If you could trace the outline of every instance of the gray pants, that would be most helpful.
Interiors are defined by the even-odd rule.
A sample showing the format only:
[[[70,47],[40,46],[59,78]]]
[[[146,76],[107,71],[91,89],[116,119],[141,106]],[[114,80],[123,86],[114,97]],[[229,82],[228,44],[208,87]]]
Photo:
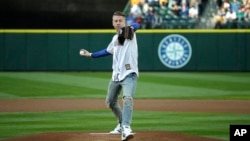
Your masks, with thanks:
[[[134,73],[130,73],[125,79],[121,81],[112,81],[112,79],[109,83],[107,95],[106,99],[106,103],[107,105],[112,111],[118,120],[118,122],[122,124],[123,125],[129,125],[131,124],[133,109],[133,98],[135,93],[137,82],[137,75]],[[118,97],[120,93],[121,90],[123,90],[123,109],[122,111],[121,107],[118,102]]]

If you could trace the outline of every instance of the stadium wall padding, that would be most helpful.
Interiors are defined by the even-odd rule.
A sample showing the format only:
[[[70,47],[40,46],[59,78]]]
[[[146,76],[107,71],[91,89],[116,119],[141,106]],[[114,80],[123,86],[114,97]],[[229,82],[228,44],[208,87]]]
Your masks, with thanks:
[[[139,51],[139,69],[142,71],[250,71],[250,32],[236,31],[224,32],[184,32],[180,31],[162,32],[148,32],[138,31],[137,36]],[[84,48],[93,52],[107,47],[112,38],[114,33],[109,32],[105,33],[91,32],[80,32],[72,33],[68,32],[56,33],[47,32],[41,33],[28,33],[0,32],[0,71],[110,71],[112,68],[112,56],[97,59],[80,57],[79,52],[80,48]],[[183,67],[179,69],[171,69],[162,64],[158,56],[158,48],[159,44],[163,38],[172,34],[178,34],[183,36],[190,42],[192,49],[192,56],[189,62]]]

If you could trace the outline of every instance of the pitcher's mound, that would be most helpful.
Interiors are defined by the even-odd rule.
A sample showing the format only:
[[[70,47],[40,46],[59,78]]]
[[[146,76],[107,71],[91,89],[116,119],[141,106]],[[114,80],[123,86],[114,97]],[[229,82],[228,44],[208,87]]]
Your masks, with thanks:
[[[57,132],[53,133],[44,133],[19,137],[9,139],[1,140],[4,141],[120,141],[121,139],[120,135],[112,135],[107,133],[93,132],[89,133],[85,132]],[[155,131],[139,131],[141,132],[136,132],[136,133],[133,138],[128,141],[222,141],[224,140],[210,138],[195,136],[173,132]]]

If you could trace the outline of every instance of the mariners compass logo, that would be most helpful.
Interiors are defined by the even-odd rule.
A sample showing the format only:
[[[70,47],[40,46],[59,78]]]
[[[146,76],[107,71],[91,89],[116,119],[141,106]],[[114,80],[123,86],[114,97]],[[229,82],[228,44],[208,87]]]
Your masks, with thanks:
[[[166,36],[160,43],[158,47],[158,54],[159,58],[163,64],[167,67],[174,69],[177,69],[181,68],[186,65],[189,61],[191,57],[192,53],[192,49],[190,44],[188,40],[184,37],[180,35],[176,34],[171,34],[173,35]]]

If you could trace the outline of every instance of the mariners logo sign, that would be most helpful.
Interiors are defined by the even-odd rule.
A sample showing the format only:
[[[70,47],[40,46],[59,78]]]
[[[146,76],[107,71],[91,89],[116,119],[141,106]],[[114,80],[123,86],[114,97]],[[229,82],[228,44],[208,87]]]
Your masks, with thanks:
[[[165,66],[173,69],[177,69],[181,68],[187,64],[191,58],[192,50],[191,46],[188,40],[184,37],[180,35],[174,34],[167,36],[160,42],[158,49],[158,54],[159,58],[161,61]]]

